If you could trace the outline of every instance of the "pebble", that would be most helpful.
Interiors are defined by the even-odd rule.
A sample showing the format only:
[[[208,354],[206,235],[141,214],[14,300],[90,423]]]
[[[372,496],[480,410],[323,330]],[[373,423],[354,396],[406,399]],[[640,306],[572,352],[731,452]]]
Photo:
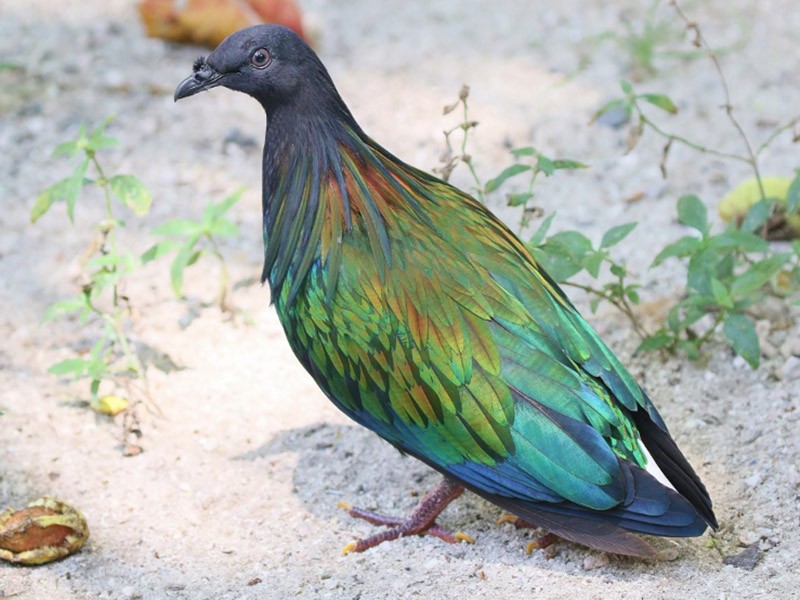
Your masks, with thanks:
[[[753,531],[741,531],[738,536],[738,541],[739,545],[744,547],[748,547],[756,543],[761,539],[760,535]]]
[[[797,356],[791,355],[786,361],[780,369],[776,373],[779,379],[786,381],[794,380],[800,378],[800,360]]]
[[[748,487],[753,488],[757,486],[762,480],[762,476],[760,472],[756,472],[745,480],[745,483]]]
[[[768,341],[762,338],[761,345],[761,350],[762,354],[765,358],[770,359],[774,358],[780,354],[778,349]]]
[[[584,559],[583,564],[583,570],[594,570],[601,567],[605,566],[609,564],[609,558],[607,554],[603,553],[604,554],[596,554],[588,556]]]
[[[431,558],[423,564],[423,569],[427,571],[429,571],[433,570],[438,566],[439,562],[440,561],[436,558]]]
[[[733,367],[738,370],[743,369],[748,366],[748,365],[745,359],[738,355],[733,359],[732,363]]]
[[[800,356],[800,338],[793,336],[787,336],[786,341],[781,345],[780,349],[782,355],[789,357],[796,357]]]
[[[684,429],[687,430],[695,429],[699,429],[705,426],[707,424],[701,418],[694,417],[687,420],[684,425]]]
[[[673,561],[677,560],[679,556],[679,552],[677,548],[667,548],[658,551],[658,559],[662,561]]]

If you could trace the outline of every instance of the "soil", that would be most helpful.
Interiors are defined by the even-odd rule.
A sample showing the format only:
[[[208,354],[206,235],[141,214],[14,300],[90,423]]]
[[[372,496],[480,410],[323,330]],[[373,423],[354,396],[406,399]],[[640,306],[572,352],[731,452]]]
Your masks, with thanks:
[[[435,474],[337,413],[294,360],[259,279],[261,265],[260,156],[264,119],[260,107],[245,96],[219,90],[173,105],[172,92],[204,50],[145,38],[133,2],[125,0],[2,0],[0,14],[0,58],[18,68],[0,71],[0,410],[0,507],[18,506],[45,494],[71,503],[85,513],[92,533],[83,552],[36,569],[0,564],[0,598],[455,598],[794,598],[800,588],[800,441],[800,342],[796,308],[770,301],[755,310],[764,353],[760,369],[753,371],[716,338],[701,363],[650,354],[632,357],[638,341],[625,318],[605,307],[589,319],[647,388],[680,445],[711,491],[721,529],[690,540],[653,539],[666,558],[651,562],[611,557],[575,545],[557,544],[555,557],[523,551],[533,534],[495,523],[501,511],[467,493],[442,514],[441,525],[470,534],[478,543],[451,545],[426,537],[407,538],[358,554],[340,555],[345,543],[378,530],[338,509],[339,500],[402,515],[438,480]],[[591,165],[581,172],[560,173],[537,186],[536,206],[557,213],[554,229],[579,229],[596,240],[612,225],[638,220],[640,224],[617,250],[643,286],[641,316],[652,325],[684,286],[685,270],[676,260],[647,270],[658,248],[688,232],[675,219],[675,202],[683,193],[698,193],[714,217],[720,196],[750,174],[744,165],[673,146],[664,179],[659,168],[664,140],[648,132],[635,150],[626,154],[627,129],[588,123],[595,109],[619,94],[619,79],[637,79],[638,90],[670,94],[681,110],[675,118],[654,109],[651,116],[667,127],[727,152],[742,152],[741,141],[720,107],[725,99],[710,61],[657,55],[655,75],[631,72],[630,53],[603,32],[625,33],[625,18],[641,30],[646,11],[639,2],[398,2],[309,0],[301,3],[318,33],[317,49],[362,127],[391,151],[423,169],[437,167],[444,145],[441,131],[458,123],[458,114],[442,116],[442,107],[456,99],[461,83],[471,84],[470,115],[479,122],[468,149],[485,180],[511,162],[508,148],[532,144],[550,156],[572,158]],[[28,214],[38,192],[71,170],[69,160],[50,157],[54,146],[113,113],[109,133],[121,141],[105,158],[109,171],[136,173],[154,194],[153,211],[143,220],[128,214],[122,242],[138,253],[152,245],[151,228],[169,218],[198,218],[207,202],[246,189],[232,213],[243,234],[222,246],[233,276],[237,316],[230,318],[211,305],[219,272],[210,261],[187,270],[185,303],[173,298],[166,261],[143,266],[125,289],[135,309],[131,334],[164,365],[166,355],[179,367],[169,372],[148,368],[153,400],[136,408],[142,454],[123,456],[123,439],[133,424],[89,411],[87,382],[69,383],[46,373],[49,365],[91,347],[96,330],[68,319],[40,323],[47,306],[78,291],[81,258],[103,209],[100,197],[89,192],[71,225],[61,204],[32,226]],[[720,56],[737,114],[748,135],[758,144],[800,107],[800,13],[794,0],[734,1],[723,3],[692,2],[685,7],[716,47],[741,44]],[[790,175],[800,162],[787,133],[762,154],[764,173]],[[692,49],[670,7],[660,6],[656,19],[669,24],[673,48]],[[520,219],[499,194],[490,205],[512,225]],[[454,183],[469,190],[472,181],[462,165],[453,175]],[[588,316],[588,298],[572,294]]]

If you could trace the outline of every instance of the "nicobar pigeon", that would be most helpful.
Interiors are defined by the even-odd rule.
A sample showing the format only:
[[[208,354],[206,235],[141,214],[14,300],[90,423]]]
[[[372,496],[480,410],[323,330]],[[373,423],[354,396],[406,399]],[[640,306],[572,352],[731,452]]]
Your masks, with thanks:
[[[219,86],[252,95],[266,111],[267,128],[263,159],[264,279],[293,352],[326,395],[341,411],[406,454],[422,461],[445,476],[405,520],[349,508],[351,515],[389,528],[348,545],[344,551],[361,551],[400,536],[431,534],[451,543],[469,536],[444,530],[435,519],[466,488],[516,516],[518,525],[546,529],[539,547],[558,537],[610,553],[654,558],[655,549],[632,532],[671,537],[697,536],[717,524],[706,488],[676,445],[650,399],[521,242],[493,213],[466,193],[399,160],[364,133],[341,98],[319,57],[289,29],[273,25],[257,25],[231,34],[205,59],[196,60],[192,74],[175,89],[176,100]]]

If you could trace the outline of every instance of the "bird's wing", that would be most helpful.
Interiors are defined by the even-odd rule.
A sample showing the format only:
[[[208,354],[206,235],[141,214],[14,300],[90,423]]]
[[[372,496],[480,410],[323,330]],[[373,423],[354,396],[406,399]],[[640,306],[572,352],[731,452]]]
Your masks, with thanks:
[[[669,440],[661,419],[641,389],[514,236],[494,216],[469,197],[442,183],[406,181],[406,189],[419,196],[423,185],[436,185],[436,194],[427,194],[426,219],[398,218],[388,224],[391,252],[384,269],[373,259],[368,230],[356,230],[343,241],[335,294],[330,296],[325,282],[332,274],[319,266],[311,272],[305,301],[297,304],[287,331],[302,361],[333,401],[349,415],[399,447],[469,485],[474,490],[516,501],[543,503],[579,516],[605,510],[611,519],[646,522],[639,529],[650,530],[670,512],[675,499],[639,468],[647,465],[633,414],[642,411]],[[673,526],[687,527],[696,515],[687,504]]]

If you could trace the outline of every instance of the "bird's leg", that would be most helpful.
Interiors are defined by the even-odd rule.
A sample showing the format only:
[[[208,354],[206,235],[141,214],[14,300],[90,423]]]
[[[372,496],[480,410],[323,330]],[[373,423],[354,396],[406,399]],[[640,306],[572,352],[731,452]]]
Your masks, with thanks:
[[[463,493],[464,487],[452,480],[445,477],[436,487],[423,497],[412,513],[405,519],[385,516],[353,507],[343,502],[339,504],[352,517],[363,519],[373,524],[389,526],[390,529],[361,540],[349,543],[343,550],[343,554],[353,551],[360,552],[384,542],[411,535],[432,535],[450,543],[456,543],[460,541],[475,542],[472,538],[462,532],[450,533],[435,523],[436,518],[449,504]]]
[[[550,559],[556,554],[551,545],[560,540],[559,536],[549,532],[547,532],[542,535],[538,536],[526,545],[525,551],[527,555],[531,555],[534,550],[538,549],[545,550],[545,556]],[[538,526],[528,522],[521,518],[511,514],[504,514],[497,521],[498,525],[508,522],[512,523],[517,528],[536,528],[541,529]]]

